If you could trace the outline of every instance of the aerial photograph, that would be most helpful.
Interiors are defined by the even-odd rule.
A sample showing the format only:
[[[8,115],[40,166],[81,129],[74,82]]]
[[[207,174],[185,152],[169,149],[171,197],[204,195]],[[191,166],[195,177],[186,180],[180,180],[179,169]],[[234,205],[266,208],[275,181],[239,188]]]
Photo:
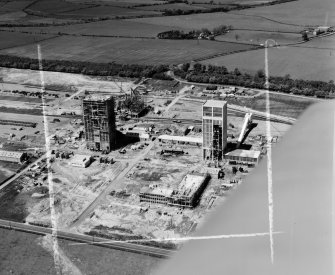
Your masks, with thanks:
[[[268,274],[335,274],[335,4],[333,0],[0,0],[0,274],[141,274]]]

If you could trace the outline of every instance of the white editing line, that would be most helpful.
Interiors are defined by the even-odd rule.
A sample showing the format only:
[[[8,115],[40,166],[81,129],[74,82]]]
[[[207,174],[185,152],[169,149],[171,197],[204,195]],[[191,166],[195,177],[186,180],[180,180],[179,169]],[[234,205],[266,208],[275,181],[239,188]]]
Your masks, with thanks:
[[[273,194],[272,171],[272,155],[271,136],[270,107],[269,84],[269,79],[268,56],[268,40],[266,40],[265,45],[265,77],[266,99],[266,127],[267,145],[268,143],[267,152],[267,171],[268,193],[268,199],[269,221],[269,235],[270,241],[271,261],[272,265],[274,262],[274,252],[273,225],[274,224],[273,217]]]
[[[54,205],[54,188],[52,179],[51,166],[50,157],[51,159],[50,140],[48,122],[46,114],[45,86],[42,58],[40,45],[37,45],[38,52],[39,72],[40,74],[41,88],[42,108],[44,125],[45,143],[46,155],[46,159],[48,174],[49,201],[50,205],[50,215],[52,231],[52,240],[54,260],[55,267],[58,274],[61,274],[60,259],[57,236],[57,219],[55,210]]]
[[[332,251],[333,257],[331,258],[335,259],[335,111],[334,109],[333,122],[333,161],[332,186]],[[333,266],[333,270],[332,274],[335,274],[335,261],[333,260],[332,262]]]
[[[255,233],[239,234],[219,235],[205,236],[191,237],[169,238],[146,239],[127,240],[117,241],[119,240],[103,241],[101,242],[97,241],[93,241],[89,243],[81,243],[83,242],[70,244],[71,245],[77,245],[94,244],[98,244],[119,243],[130,243],[134,242],[138,243],[143,242],[143,243],[153,241],[161,242],[168,241],[177,241],[184,242],[182,241],[201,240],[223,239],[237,238],[241,238],[260,237],[267,236],[269,235],[268,231],[263,233]],[[284,232],[273,232],[273,234],[281,234]]]

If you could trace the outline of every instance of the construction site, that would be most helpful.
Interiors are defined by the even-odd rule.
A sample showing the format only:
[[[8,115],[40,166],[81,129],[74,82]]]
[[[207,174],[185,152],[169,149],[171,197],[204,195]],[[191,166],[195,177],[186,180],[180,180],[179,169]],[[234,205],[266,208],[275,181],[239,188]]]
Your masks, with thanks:
[[[259,111],[230,104],[226,94],[235,93],[237,97],[242,95],[227,88],[221,87],[225,97],[206,98],[198,92],[203,87],[183,84],[178,87],[156,88],[142,79],[136,83],[105,81],[117,87],[112,93],[107,89],[99,91],[100,84],[94,89],[86,90],[83,84],[72,91],[47,91],[45,104],[37,97],[15,94],[10,90],[2,90],[0,96],[10,100],[21,103],[16,114],[9,110],[1,114],[0,142],[2,151],[7,151],[0,154],[0,175],[3,183],[0,187],[0,207],[1,217],[44,227],[52,227],[50,207],[54,207],[58,229],[117,240],[131,240],[150,245],[176,249],[180,244],[178,238],[187,236],[201,224],[216,205],[223,203],[228,193],[242,184],[244,178],[261,160],[270,145],[274,146],[291,126],[293,119],[275,115],[271,117],[271,135],[266,132],[266,115]],[[54,205],[50,205],[50,190],[51,184],[54,196]],[[40,114],[30,113],[37,105],[39,105]],[[247,97],[255,96],[257,92],[248,91]],[[26,100],[34,97],[33,106]],[[50,151],[50,157],[46,152],[46,144]]]

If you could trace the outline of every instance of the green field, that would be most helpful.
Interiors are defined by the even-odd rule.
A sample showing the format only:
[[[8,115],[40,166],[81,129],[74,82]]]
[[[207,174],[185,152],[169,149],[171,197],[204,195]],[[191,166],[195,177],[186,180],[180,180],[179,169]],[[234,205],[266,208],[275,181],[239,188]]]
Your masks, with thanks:
[[[242,30],[240,31],[231,31],[225,35],[217,36],[215,39],[219,41],[226,41],[242,43],[248,43],[258,45],[262,43],[268,39],[274,39],[278,44],[282,45],[295,43],[302,40],[301,34],[291,33],[274,32],[254,31]]]
[[[8,48],[10,48],[18,46],[25,45],[33,43],[54,37],[55,36],[49,35],[33,35],[20,33],[12,32],[8,32],[0,31],[0,50]]]
[[[85,61],[98,62],[109,62],[143,64],[178,64],[206,56],[209,57],[216,54],[223,53],[228,53],[232,51],[248,49],[253,46],[247,45],[223,42],[208,41],[204,40],[199,42],[192,40],[183,41],[179,40],[140,39],[110,38],[74,37],[65,36],[48,40],[41,43],[42,55],[44,59],[56,59]],[[18,47],[0,51],[1,54],[8,54],[36,58],[36,45],[26,45],[28,46]]]
[[[173,16],[157,17],[145,18],[129,19],[130,21],[144,23],[148,23],[158,25],[168,26],[172,28],[178,28],[198,29],[207,28],[212,29],[220,25],[232,25],[234,29],[239,29],[258,30],[269,31],[292,32],[299,32],[303,28],[295,26],[277,23],[265,18],[228,13],[218,12],[219,13],[214,13],[196,14],[180,16]]]
[[[331,50],[322,50],[313,48],[291,47],[284,46],[282,47],[269,49],[269,69],[270,75],[275,75],[282,76],[289,74],[294,78],[299,78],[309,80],[313,79],[316,80],[325,80],[323,81],[335,80],[334,72],[335,70],[335,53],[331,54]],[[203,64],[223,65],[230,69],[238,68],[243,71],[253,73],[260,69],[264,69],[264,50],[255,50],[257,51],[239,53],[207,60],[202,62]],[[309,45],[307,43],[302,45]]]

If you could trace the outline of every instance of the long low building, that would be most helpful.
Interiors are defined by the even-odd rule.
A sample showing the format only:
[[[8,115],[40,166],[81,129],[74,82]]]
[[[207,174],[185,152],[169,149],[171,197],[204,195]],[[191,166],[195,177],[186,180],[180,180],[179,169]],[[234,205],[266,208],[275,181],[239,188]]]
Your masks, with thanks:
[[[203,141],[202,137],[196,137],[180,136],[164,135],[160,135],[158,138],[159,142],[166,143],[183,144],[196,145],[198,146],[202,145]]]
[[[0,124],[3,125],[12,125],[17,126],[30,127],[35,128],[37,125],[37,123],[33,122],[20,121],[12,120],[6,120],[0,119]]]
[[[260,158],[260,151],[259,151],[236,149],[236,150],[226,153],[223,157],[224,159],[232,161],[236,161],[237,163],[256,164],[259,162]]]
[[[25,152],[18,152],[12,151],[0,150],[0,160],[3,161],[19,163],[22,163],[25,159],[27,157],[27,153]]]

